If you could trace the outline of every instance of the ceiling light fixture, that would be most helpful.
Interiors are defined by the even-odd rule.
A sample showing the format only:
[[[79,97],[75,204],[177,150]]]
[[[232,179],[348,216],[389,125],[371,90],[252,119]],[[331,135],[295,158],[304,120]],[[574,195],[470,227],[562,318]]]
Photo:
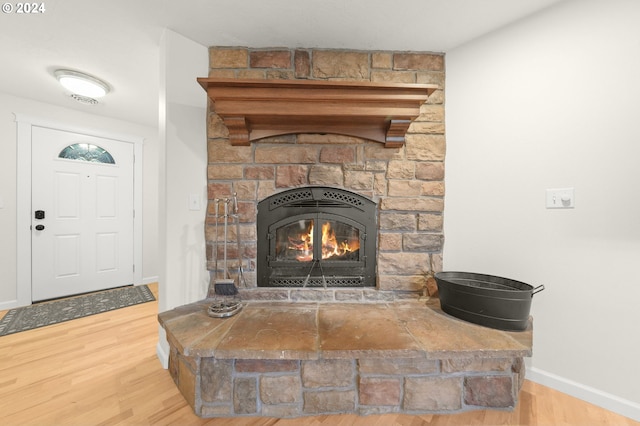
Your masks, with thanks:
[[[111,90],[108,84],[96,78],[80,72],[63,69],[59,69],[54,72],[54,75],[63,87],[75,94],[91,98],[98,98],[107,94]]]

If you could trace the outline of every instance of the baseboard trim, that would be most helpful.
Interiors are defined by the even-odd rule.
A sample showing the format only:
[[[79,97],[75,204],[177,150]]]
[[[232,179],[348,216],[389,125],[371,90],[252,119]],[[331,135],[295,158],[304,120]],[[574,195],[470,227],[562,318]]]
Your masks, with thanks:
[[[152,277],[147,277],[143,278],[142,283],[146,285],[149,284],[153,283],[157,283],[159,280],[158,276],[150,276]]]
[[[169,345],[166,338],[166,334],[164,328],[159,325],[158,328],[158,342],[156,346],[156,354],[161,364],[164,369],[168,369],[169,363]]]
[[[640,422],[640,404],[616,396],[585,385],[545,371],[532,367],[526,370],[526,378],[532,381],[575,397],[621,415]]]
[[[156,354],[161,364],[164,369],[168,369],[169,359],[169,355],[164,350],[164,349],[159,341],[156,346]]]

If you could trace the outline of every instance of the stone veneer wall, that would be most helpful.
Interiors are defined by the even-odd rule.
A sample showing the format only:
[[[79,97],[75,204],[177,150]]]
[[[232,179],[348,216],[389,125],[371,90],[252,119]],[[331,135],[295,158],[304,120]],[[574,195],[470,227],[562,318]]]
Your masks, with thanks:
[[[249,287],[255,287],[256,231],[257,202],[284,189],[309,185],[327,185],[354,191],[373,199],[379,204],[378,269],[377,289],[382,290],[412,292],[424,289],[426,275],[433,270],[440,270],[442,262],[445,136],[444,127],[444,55],[429,53],[373,51],[262,49],[211,47],[209,51],[210,61],[210,77],[246,79],[286,79],[363,80],[375,82],[426,83],[436,84],[440,87],[421,108],[420,115],[409,128],[404,147],[395,149],[385,148],[382,144],[353,137],[330,134],[302,134],[265,138],[246,147],[230,145],[227,129],[211,104],[208,120],[208,193],[209,202],[206,229],[208,269],[214,270],[215,213],[213,199],[231,197],[234,192],[238,194],[245,278]],[[228,250],[230,272],[237,271],[237,251],[232,243]],[[229,240],[235,241],[235,228],[231,226]],[[222,248],[218,246],[218,259],[222,259]],[[222,236],[222,226],[218,226],[218,235]]]
[[[256,360],[186,357],[172,347],[169,370],[178,387],[197,415],[203,417],[260,416],[287,418],[322,414],[353,413],[364,415],[390,413],[422,414],[427,413],[450,413],[478,409],[514,409],[524,378],[524,363],[522,358],[483,358],[435,360],[406,358],[303,360]]]

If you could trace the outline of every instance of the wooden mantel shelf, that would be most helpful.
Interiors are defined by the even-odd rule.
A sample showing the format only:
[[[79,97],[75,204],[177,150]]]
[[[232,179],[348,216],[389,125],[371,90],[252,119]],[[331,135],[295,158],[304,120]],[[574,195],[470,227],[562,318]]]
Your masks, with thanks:
[[[197,78],[198,83],[203,87],[214,104],[215,112],[221,117],[228,129],[232,145],[249,145],[251,141],[271,136],[299,133],[331,133],[359,137],[383,143],[388,147],[399,147],[404,145],[406,132],[413,120],[418,117],[421,106],[438,86],[427,84],[415,84],[330,81],[318,80],[248,80],[205,78]]]

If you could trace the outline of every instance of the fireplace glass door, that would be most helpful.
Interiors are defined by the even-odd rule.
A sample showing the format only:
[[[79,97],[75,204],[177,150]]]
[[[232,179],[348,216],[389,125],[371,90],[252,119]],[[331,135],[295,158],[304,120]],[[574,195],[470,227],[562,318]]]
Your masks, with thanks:
[[[334,262],[359,261],[360,236],[361,232],[356,225],[347,223],[342,219],[334,219],[315,217],[314,218],[302,219],[278,227],[275,231],[275,262],[308,262],[315,261]]]
[[[276,194],[263,200],[258,204],[257,237],[257,286],[270,287],[362,287],[375,285],[376,215],[376,204],[361,195],[340,189],[323,187],[303,187]]]

